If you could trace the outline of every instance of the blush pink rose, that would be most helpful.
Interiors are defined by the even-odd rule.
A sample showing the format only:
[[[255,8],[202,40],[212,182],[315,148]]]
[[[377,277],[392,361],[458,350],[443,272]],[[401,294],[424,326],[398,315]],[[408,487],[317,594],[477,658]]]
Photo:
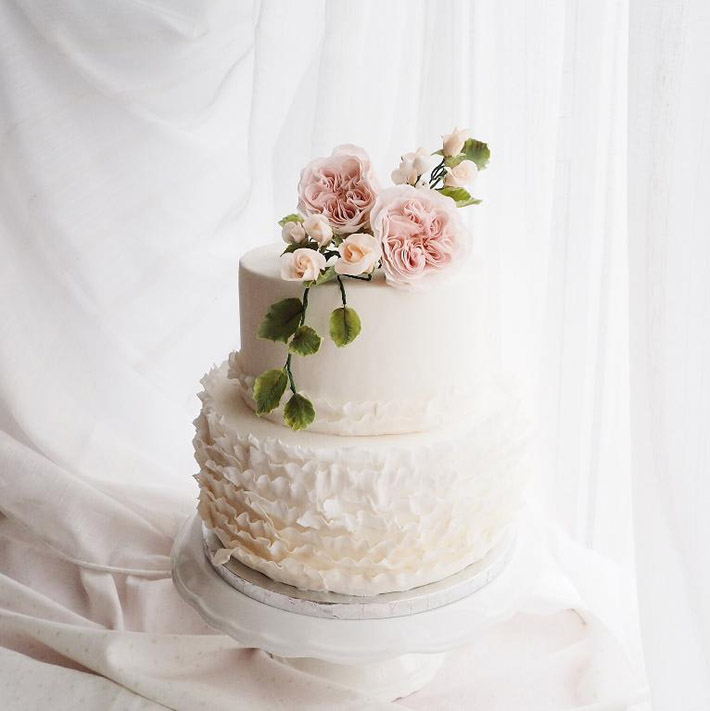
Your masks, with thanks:
[[[371,213],[371,223],[374,236],[379,240],[382,248],[382,266],[387,281],[390,285],[403,288],[415,288],[435,275],[454,266],[466,256],[470,247],[470,236],[460,220],[453,200],[433,190],[418,188],[407,185],[400,185],[381,191]]]
[[[302,170],[298,188],[299,194],[299,210],[306,215],[320,214],[326,217],[334,232],[341,235],[352,234],[370,227],[370,213],[377,195],[377,184],[368,155],[363,149],[353,145],[343,145],[335,148],[329,157],[314,159]]]

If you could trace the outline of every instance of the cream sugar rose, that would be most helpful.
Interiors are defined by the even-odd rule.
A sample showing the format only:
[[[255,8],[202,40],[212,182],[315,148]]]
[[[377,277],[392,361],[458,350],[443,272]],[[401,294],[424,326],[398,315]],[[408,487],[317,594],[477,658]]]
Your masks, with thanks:
[[[222,543],[214,564],[233,558],[279,581],[304,589],[366,595],[406,589],[441,579],[484,557],[511,525],[520,501],[518,460],[522,434],[516,401],[491,372],[485,346],[480,269],[465,261],[471,243],[456,210],[478,202],[463,185],[477,172],[487,167],[489,147],[457,129],[443,138],[441,150],[406,153],[393,175],[396,186],[381,187],[364,150],[345,145],[304,167],[298,186],[298,211],[280,220],[284,244],[260,248],[244,255],[239,270],[241,349],[203,379],[202,406],[194,442],[199,467],[200,516]]]

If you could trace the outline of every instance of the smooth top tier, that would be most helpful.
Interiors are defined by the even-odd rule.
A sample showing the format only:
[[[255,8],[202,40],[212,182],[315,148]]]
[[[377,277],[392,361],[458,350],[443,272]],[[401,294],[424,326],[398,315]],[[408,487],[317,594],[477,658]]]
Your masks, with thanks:
[[[329,337],[329,316],[342,303],[336,281],[310,289],[306,322],[324,338],[317,354],[305,357],[294,356],[292,368],[298,389],[312,401],[316,410],[316,420],[310,427],[310,431],[357,435],[389,434],[422,431],[445,423],[470,410],[487,389],[480,272],[470,265],[452,275],[443,275],[440,281],[420,291],[404,291],[388,286],[380,272],[369,282],[344,278],[348,304],[359,313],[363,331],[353,343],[338,349]],[[230,356],[230,377],[239,381],[244,399],[254,409],[251,393],[255,377],[266,370],[283,366],[288,352],[285,345],[257,337],[258,328],[270,305],[279,300],[302,296],[303,284],[281,280],[279,257],[284,245],[272,244],[248,252],[241,258],[239,276],[241,331],[241,351]],[[275,422],[283,422],[280,409],[267,416]]]

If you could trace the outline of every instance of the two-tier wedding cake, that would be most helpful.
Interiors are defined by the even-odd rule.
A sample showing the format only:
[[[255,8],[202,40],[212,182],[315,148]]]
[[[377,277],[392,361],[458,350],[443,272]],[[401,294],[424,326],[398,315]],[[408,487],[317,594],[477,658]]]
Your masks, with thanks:
[[[409,589],[445,578],[484,558],[511,526],[520,503],[520,426],[516,402],[493,375],[482,322],[484,302],[480,269],[470,257],[470,238],[456,210],[476,202],[466,187],[489,160],[488,147],[455,130],[434,154],[421,150],[403,156],[389,189],[379,186],[366,153],[355,146],[340,146],[329,157],[313,160],[300,175],[298,212],[281,219],[283,242],[252,250],[242,257],[239,270],[241,349],[205,376],[195,439],[200,517],[221,543],[212,560],[218,566],[233,558],[277,581],[303,589],[366,596]]]

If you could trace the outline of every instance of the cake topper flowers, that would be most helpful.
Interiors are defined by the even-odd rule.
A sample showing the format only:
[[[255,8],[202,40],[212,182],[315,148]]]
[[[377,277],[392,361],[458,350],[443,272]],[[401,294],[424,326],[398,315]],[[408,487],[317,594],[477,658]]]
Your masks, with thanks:
[[[306,323],[309,290],[335,280],[339,288],[340,304],[331,312],[328,334],[337,347],[345,347],[359,336],[362,326],[357,312],[347,303],[346,279],[371,280],[376,269],[381,268],[387,284],[399,289],[421,289],[434,275],[443,273],[458,263],[469,250],[470,240],[456,209],[480,203],[468,190],[480,171],[486,168],[491,153],[485,143],[471,138],[469,131],[456,129],[442,137],[442,148],[432,153],[423,148],[403,155],[400,164],[391,174],[394,187],[380,188],[367,152],[357,146],[343,145],[335,148],[330,156],[314,159],[302,171],[298,187],[298,211],[279,220],[286,246],[279,260],[282,279],[303,283],[302,298],[291,297],[271,305],[260,326],[258,336],[287,345],[284,367],[263,372],[253,383],[257,415],[265,415],[279,407],[287,388],[292,392],[283,409],[284,424],[295,430],[306,429],[316,417],[312,402],[298,390],[291,367],[293,357],[307,357],[317,353],[324,338]]]

